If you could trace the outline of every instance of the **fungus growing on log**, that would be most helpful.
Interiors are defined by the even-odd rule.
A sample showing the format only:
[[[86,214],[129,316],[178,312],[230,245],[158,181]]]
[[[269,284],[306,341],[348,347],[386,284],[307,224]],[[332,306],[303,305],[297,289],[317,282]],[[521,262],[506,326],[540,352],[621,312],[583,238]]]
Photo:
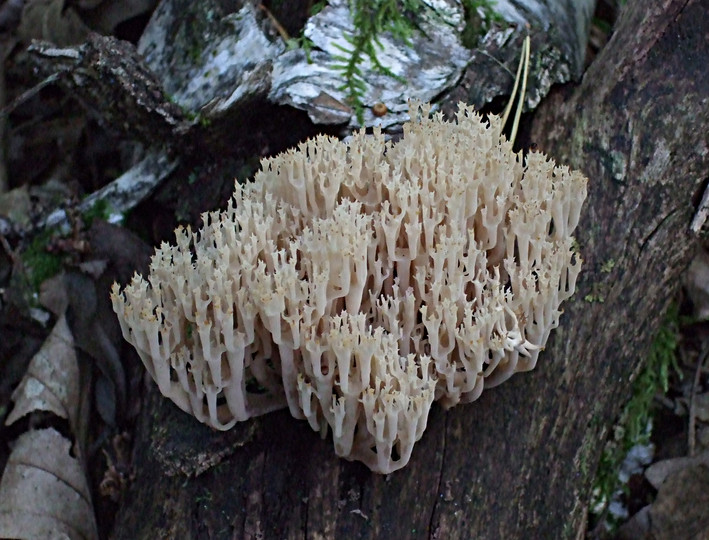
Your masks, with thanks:
[[[407,464],[414,444],[422,436],[433,400],[446,407],[476,400],[484,389],[497,385],[515,373],[532,369],[552,329],[559,325],[560,304],[572,295],[581,264],[571,245],[586,191],[586,178],[533,152],[523,158],[501,134],[501,121],[492,115],[486,124],[471,108],[459,104],[456,121],[448,122],[425,105],[415,104],[401,141],[388,143],[381,132],[355,134],[347,144],[323,135],[265,161],[252,182],[238,185],[226,211],[205,214],[200,232],[179,228],[175,245],[163,244],[153,256],[147,280],[137,275],[123,290],[115,283],[111,297],[125,337],[135,348],[163,394],[201,421],[217,429],[228,429],[237,422],[287,405],[293,417],[305,420],[324,435],[331,430],[337,455],[364,462],[373,471],[387,474]]]

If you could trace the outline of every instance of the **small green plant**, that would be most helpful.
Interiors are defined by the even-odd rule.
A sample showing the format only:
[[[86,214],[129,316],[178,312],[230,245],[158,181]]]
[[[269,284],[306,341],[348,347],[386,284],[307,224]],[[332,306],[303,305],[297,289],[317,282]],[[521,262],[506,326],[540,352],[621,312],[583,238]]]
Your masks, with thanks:
[[[71,242],[71,234],[63,233],[56,229],[45,229],[34,236],[21,253],[21,257],[26,274],[27,282],[33,291],[38,291],[41,284],[61,271],[65,264],[72,261],[71,248],[68,253],[65,248],[61,247],[62,243]],[[99,199],[89,208],[81,212],[80,219],[72,218],[72,226],[77,228],[75,232],[88,229],[95,219],[107,220],[111,217],[112,209],[108,201]]]
[[[365,0],[350,0],[350,8],[356,34],[345,37],[350,47],[335,45],[343,54],[334,56],[336,63],[335,68],[341,72],[345,82],[340,89],[346,91],[350,104],[355,110],[359,122],[362,122],[364,94],[366,90],[366,84],[361,68],[362,61],[367,57],[376,71],[401,81],[401,78],[381,63],[377,57],[377,52],[383,48],[380,38],[384,32],[390,32],[395,39],[399,39],[410,45],[412,36],[416,28],[413,21],[425,6],[422,0],[375,0],[370,2]]]
[[[286,41],[286,47],[290,50],[301,48],[305,54],[308,64],[312,63],[311,52],[314,46],[313,41],[302,34],[298,37],[293,38],[289,37]]]
[[[672,370],[681,375],[677,362],[676,350],[679,328],[678,306],[672,305],[669,309],[652,345],[646,362],[633,384],[632,396],[625,405],[601,456],[594,485],[592,507],[597,515],[601,515],[619,486],[618,471],[625,456],[634,445],[649,443],[650,432],[649,428],[653,414],[652,405],[655,395],[660,392],[667,393],[670,374]]]
[[[111,207],[107,200],[103,199],[98,199],[90,208],[82,213],[82,218],[86,227],[90,227],[95,219],[109,220],[108,219],[111,213]]]
[[[388,32],[395,38],[411,46],[411,38],[419,29],[416,22],[423,10],[430,9],[423,0],[349,0],[349,8],[353,18],[354,34],[345,36],[348,46],[334,45],[343,53],[334,56],[336,70],[340,72],[344,80],[340,90],[346,91],[349,104],[354,108],[358,121],[362,124],[364,107],[363,99],[367,88],[361,66],[365,59],[369,60],[374,70],[401,82],[407,82],[379,61],[377,54],[384,48],[380,40],[383,33]],[[494,10],[495,0],[463,0],[466,24],[462,37],[464,45],[474,48],[480,36],[486,32],[492,22],[503,20]],[[313,42],[302,34],[299,38],[289,38],[286,41],[289,48],[299,47],[303,49],[309,63]],[[310,13],[314,15],[321,11],[327,4],[326,0],[319,0],[312,5]]]
[[[35,236],[26,249],[22,254],[22,258],[23,264],[27,273],[27,278],[33,291],[38,291],[42,282],[60,272],[62,268],[62,258],[58,255],[50,252],[46,249],[53,237],[53,232],[46,230]]]
[[[465,27],[462,34],[462,42],[465,47],[472,49],[476,47],[480,38],[487,32],[493,23],[503,23],[504,19],[494,10],[495,0],[462,0],[465,17]]]

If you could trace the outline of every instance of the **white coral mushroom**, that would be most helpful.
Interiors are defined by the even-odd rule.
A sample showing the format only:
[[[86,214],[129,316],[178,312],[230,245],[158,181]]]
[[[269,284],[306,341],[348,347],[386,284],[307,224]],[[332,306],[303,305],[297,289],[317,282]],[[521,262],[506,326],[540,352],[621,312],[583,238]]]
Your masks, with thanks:
[[[570,246],[586,191],[586,178],[531,152],[524,162],[503,137],[499,120],[493,116],[486,125],[471,108],[460,105],[456,122],[445,122],[439,114],[429,118],[429,107],[417,105],[399,143],[387,143],[380,132],[355,134],[347,144],[322,136],[264,162],[252,183],[238,185],[227,211],[206,214],[199,233],[178,228],[176,246],[163,244],[152,259],[148,281],[137,275],[122,292],[116,284],[111,295],[125,338],[134,345],[163,394],[202,421],[218,429],[283,406],[324,434],[331,428],[337,455],[362,461],[375,472],[388,473],[405,465],[424,430],[433,399],[448,407],[477,399],[484,388],[499,384],[516,372],[532,369],[552,329],[559,324],[560,304],[572,295],[581,263]]]

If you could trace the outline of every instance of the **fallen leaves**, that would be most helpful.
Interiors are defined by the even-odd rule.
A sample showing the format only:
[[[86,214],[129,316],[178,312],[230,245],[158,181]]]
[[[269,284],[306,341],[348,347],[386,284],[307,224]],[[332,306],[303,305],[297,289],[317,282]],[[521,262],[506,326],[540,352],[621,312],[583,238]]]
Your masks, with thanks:
[[[12,407],[0,403],[0,418],[6,415],[4,433],[9,441],[9,450],[0,482],[0,538],[64,538],[93,540],[99,536],[94,504],[102,505],[104,500],[118,501],[133,478],[130,437],[123,432],[115,433],[126,421],[127,377],[117,345],[121,343],[119,329],[108,300],[108,287],[118,274],[129,274],[136,259],[147,264],[149,249],[124,229],[96,220],[88,231],[83,231],[81,237],[91,247],[61,273],[43,282],[39,296],[40,304],[53,316],[54,324],[40,346],[36,345],[16,370],[23,369],[3,391],[6,400],[12,387]],[[92,484],[88,474],[89,462],[95,476]],[[103,497],[92,501],[92,488]],[[0,311],[5,316],[12,304],[6,304]],[[139,377],[131,383],[135,389]]]
[[[0,483],[0,536],[4,538],[30,539],[47,538],[94,539],[98,537],[90,494],[84,472],[79,460],[71,455],[71,442],[53,428],[25,432],[18,438],[8,461]]]
[[[14,443],[0,482],[0,538],[73,538],[93,539],[98,537],[89,488],[81,460],[74,456],[79,453],[70,440],[52,427],[24,432]],[[78,430],[80,404],[79,369],[72,335],[65,316],[61,315],[43,345],[31,360],[26,373],[12,395],[15,405],[5,421],[6,425],[11,425],[27,415],[41,411],[46,411],[68,421],[72,431]]]
[[[25,375],[11,396],[16,405],[7,417],[6,425],[10,425],[29,413],[40,410],[51,412],[69,421],[72,428],[76,430],[79,405],[79,372],[73,338],[64,316],[58,320],[50,334],[40,349],[32,359]]]
[[[704,539],[709,538],[709,515],[706,510],[709,506],[709,449],[698,456],[666,459],[652,464],[645,473],[645,477],[658,491],[654,502],[644,507],[618,530],[618,539],[657,538],[683,538]]]

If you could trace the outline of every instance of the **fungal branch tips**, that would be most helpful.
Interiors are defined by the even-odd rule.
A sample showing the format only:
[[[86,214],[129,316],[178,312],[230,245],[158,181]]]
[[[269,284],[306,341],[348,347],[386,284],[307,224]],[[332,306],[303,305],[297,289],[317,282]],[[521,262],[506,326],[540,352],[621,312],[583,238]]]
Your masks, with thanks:
[[[377,473],[389,473],[405,466],[424,430],[434,400],[446,408],[476,400],[482,392],[519,372],[533,369],[551,331],[559,324],[562,303],[573,294],[581,262],[571,247],[586,189],[586,178],[533,151],[523,160],[501,134],[502,120],[492,115],[485,123],[471,107],[460,104],[454,121],[444,120],[441,114],[429,115],[430,106],[414,102],[401,141],[388,143],[380,131],[355,133],[347,143],[322,135],[263,162],[253,181],[236,185],[233,199],[224,210],[206,214],[200,231],[178,228],[174,244],[163,243],[154,253],[147,278],[136,275],[124,288],[114,283],[111,298],[125,338],[133,345],[162,393],[201,422],[222,430],[249,418],[283,407],[324,435],[331,432],[336,455],[362,462]]]

